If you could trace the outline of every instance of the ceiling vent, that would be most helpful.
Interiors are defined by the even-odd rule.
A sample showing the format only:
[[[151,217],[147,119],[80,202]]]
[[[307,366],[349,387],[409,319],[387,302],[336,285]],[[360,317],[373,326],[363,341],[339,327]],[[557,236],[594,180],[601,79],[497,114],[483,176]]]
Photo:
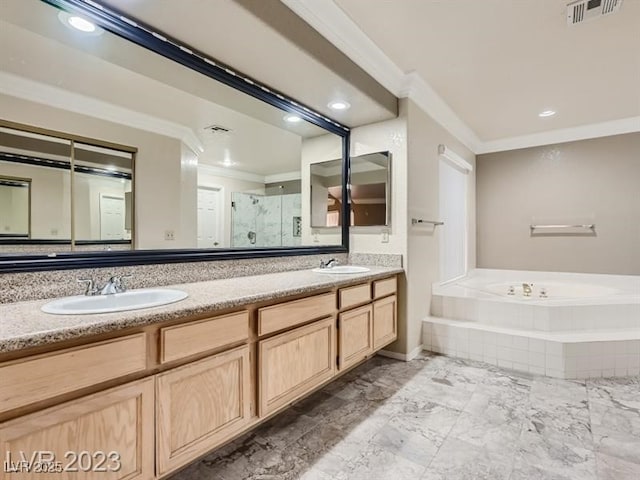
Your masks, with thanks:
[[[232,130],[228,128],[224,127],[220,125],[212,125],[205,127],[204,130],[215,135],[223,135],[232,133]]]
[[[619,11],[619,10],[623,0],[579,0],[571,2],[567,6],[567,24],[570,26],[574,25],[605,16]]]

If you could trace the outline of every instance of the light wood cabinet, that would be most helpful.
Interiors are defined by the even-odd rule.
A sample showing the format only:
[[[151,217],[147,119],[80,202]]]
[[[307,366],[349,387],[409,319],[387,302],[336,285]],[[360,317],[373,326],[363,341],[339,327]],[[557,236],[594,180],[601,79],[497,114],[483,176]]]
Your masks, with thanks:
[[[339,314],[338,340],[339,348],[339,367],[341,370],[361,361],[373,352],[373,313],[371,304]]]
[[[371,301],[371,286],[368,284],[357,285],[352,287],[343,288],[339,290],[339,305],[340,309],[343,309],[363,304]]]
[[[0,450],[5,460],[9,454],[13,461],[18,461],[23,454],[27,459],[37,458],[37,452],[44,452],[43,460],[55,458],[55,462],[60,462],[60,468],[79,470],[55,474],[35,473],[11,473],[5,464],[3,479],[16,480],[56,478],[60,479],[141,480],[154,478],[154,401],[153,378],[147,378],[72,401],[0,424]]]
[[[229,345],[236,344],[247,340],[249,335],[249,315],[247,311],[177,325],[160,329],[160,360],[162,364],[168,362]]]
[[[373,281],[373,295],[374,299],[376,299],[393,294],[397,293],[397,278],[398,277],[394,276],[389,278]]]
[[[373,303],[373,336],[374,340],[373,349],[379,349],[397,339],[397,299],[396,294],[388,297],[378,300]]]
[[[144,332],[124,337],[63,350],[54,354],[45,354],[0,364],[0,413],[77,390],[140,371],[144,371],[146,367],[146,337]]]
[[[336,308],[336,296],[334,292],[324,294],[316,295],[301,299],[260,308],[258,312],[258,335],[265,335],[292,328],[301,324],[333,314]]]
[[[159,475],[163,475],[185,464],[219,445],[246,427],[250,421],[251,400],[249,347],[247,345],[156,375],[157,441],[157,465]]]
[[[356,365],[397,338],[397,282],[394,276],[271,305],[248,305],[238,312],[203,318],[186,318],[173,325],[149,325],[128,331],[118,338],[110,338],[113,334],[96,337],[90,343],[19,358],[9,357],[0,366],[0,419],[11,419],[0,424],[0,453],[15,461],[32,458],[34,452],[50,453],[65,466],[73,466],[73,453],[78,456],[75,467],[92,466],[91,471],[54,474],[4,471],[0,479],[143,480],[164,477],[251,428],[261,420],[313,391],[347,369]],[[119,469],[109,469],[115,464],[112,452],[118,453]]]
[[[335,317],[330,317],[259,342],[259,415],[264,416],[293,401],[332,377],[335,372],[336,360]]]

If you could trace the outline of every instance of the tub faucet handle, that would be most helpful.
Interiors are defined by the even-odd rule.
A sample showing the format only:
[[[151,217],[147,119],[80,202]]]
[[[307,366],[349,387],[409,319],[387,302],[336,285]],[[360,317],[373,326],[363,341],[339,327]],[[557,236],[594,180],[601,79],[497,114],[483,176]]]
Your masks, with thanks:
[[[507,295],[515,295],[515,287],[511,285],[508,288]]]
[[[541,287],[540,290],[539,294],[540,298],[548,298],[548,296],[547,289],[545,287]]]

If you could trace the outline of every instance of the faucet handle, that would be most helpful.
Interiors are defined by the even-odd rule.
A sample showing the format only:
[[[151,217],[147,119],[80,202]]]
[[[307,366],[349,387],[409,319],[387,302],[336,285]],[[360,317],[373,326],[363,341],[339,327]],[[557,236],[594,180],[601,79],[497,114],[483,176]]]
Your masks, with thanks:
[[[93,279],[94,278],[88,278],[84,279],[76,279],[77,283],[82,283],[86,284],[86,286],[84,294],[85,295],[89,296],[94,294],[95,292],[95,283]]]
[[[120,289],[121,292],[125,292],[127,289],[126,280],[133,277],[133,275],[131,274],[126,274],[128,275],[123,275],[119,277],[118,278],[118,285]]]

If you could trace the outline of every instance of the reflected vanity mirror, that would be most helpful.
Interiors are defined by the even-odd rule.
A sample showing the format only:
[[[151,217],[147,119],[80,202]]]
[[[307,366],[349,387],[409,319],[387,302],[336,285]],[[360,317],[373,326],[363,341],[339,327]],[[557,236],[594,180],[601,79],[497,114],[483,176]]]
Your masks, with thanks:
[[[0,178],[24,180],[26,187],[1,186],[0,265],[11,256],[33,254],[35,259],[65,253],[59,260],[73,259],[67,252],[95,251],[95,266],[115,258],[120,265],[150,262],[222,258],[227,251],[236,258],[244,252],[279,250],[279,254],[296,254],[293,248],[315,253],[347,251],[348,232],[319,244],[311,239],[312,223],[302,201],[309,197],[308,184],[302,179],[305,145],[320,137],[337,154],[347,151],[349,130],[241,76],[199,54],[165,41],[109,12],[89,4],[67,1],[11,0],[3,4],[0,35],[4,58],[0,71],[3,90],[0,94]],[[57,7],[83,10],[98,19],[111,15],[105,25],[117,25],[118,36],[99,27],[88,36],[64,24],[67,16]],[[6,215],[9,193],[22,188],[31,195],[20,221]],[[339,172],[346,165],[346,158],[334,162]],[[339,179],[332,190],[345,188]],[[203,256],[201,250],[211,251],[212,257]]]
[[[350,194],[350,226],[388,226],[390,222],[390,152],[376,152],[351,158],[349,190]],[[343,199],[341,186],[342,182],[341,167],[342,163],[339,159],[312,164],[310,169],[311,201],[311,213],[312,227],[336,227],[342,225],[342,209]]]

